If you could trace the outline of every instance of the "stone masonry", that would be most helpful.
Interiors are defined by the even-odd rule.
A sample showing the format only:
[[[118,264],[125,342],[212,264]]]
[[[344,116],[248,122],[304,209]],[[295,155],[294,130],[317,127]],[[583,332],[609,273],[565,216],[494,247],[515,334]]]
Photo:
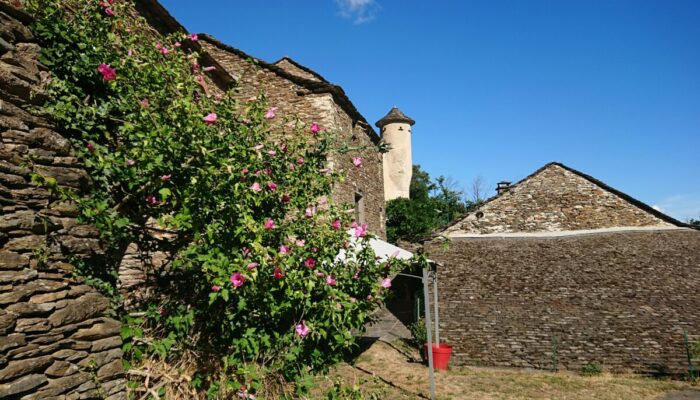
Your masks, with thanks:
[[[438,271],[441,338],[454,347],[453,364],[519,367],[552,368],[553,339],[556,343],[559,369],[577,370],[587,363],[597,362],[610,371],[630,370],[649,373],[684,373],[688,370],[682,332],[698,335],[700,330],[700,232],[689,229],[603,233],[542,238],[455,238],[445,248],[439,239],[425,245],[431,258],[441,263]]]
[[[268,64],[262,61],[251,62],[251,57],[241,51],[221,43],[207,35],[200,35],[200,42],[204,50],[224,68],[235,79],[239,96],[243,101],[264,92],[271,106],[278,107],[280,115],[296,115],[306,123],[317,122],[324,129],[336,133],[339,142],[361,150],[335,155],[331,162],[333,167],[347,172],[347,179],[334,188],[333,198],[338,203],[354,204],[356,194],[362,195],[364,210],[364,218],[371,231],[380,237],[385,238],[384,194],[382,154],[378,152],[375,146],[379,138],[372,128],[356,110],[350,110],[349,102],[340,88],[330,84],[317,74],[285,58],[274,64]],[[354,167],[351,160],[352,155],[363,157],[363,168]]]
[[[30,107],[41,104],[46,98],[42,90],[50,74],[38,61],[40,50],[27,26],[32,20],[22,9],[19,1],[0,0],[0,174],[0,332],[0,399],[125,399],[125,382],[121,358],[120,322],[108,317],[109,300],[90,287],[72,278],[70,256],[91,257],[101,252],[96,229],[76,222],[77,211],[74,205],[56,201],[46,189],[30,184],[30,174],[35,173],[56,179],[58,185],[79,189],[90,187],[88,175],[73,155],[69,141],[58,132],[49,119],[29,111]]]
[[[445,235],[529,232],[544,232],[622,227],[675,226],[668,218],[638,204],[633,204],[620,193],[603,186],[602,182],[595,182],[590,178],[560,164],[551,163],[512,187],[504,193],[490,200],[445,231]]]

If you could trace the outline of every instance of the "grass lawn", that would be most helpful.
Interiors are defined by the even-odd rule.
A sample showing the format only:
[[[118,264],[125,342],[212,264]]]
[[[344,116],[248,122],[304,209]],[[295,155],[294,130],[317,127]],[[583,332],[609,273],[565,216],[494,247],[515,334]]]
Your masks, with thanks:
[[[523,400],[528,399],[547,400],[618,400],[622,399],[639,400],[700,400],[700,384],[681,381],[646,378],[634,375],[604,374],[589,377],[567,372],[552,373],[537,371],[475,367],[459,367],[446,372],[438,372],[436,376],[437,395],[439,400],[458,399],[489,400]],[[319,378],[317,395],[340,379],[347,385],[354,385],[362,389],[365,398],[390,399],[414,399],[429,398],[427,367],[412,360],[418,358],[418,353],[399,343],[388,344],[378,341],[356,358],[352,365],[345,363],[338,366],[327,377]],[[371,397],[371,393],[375,393],[376,397]]]

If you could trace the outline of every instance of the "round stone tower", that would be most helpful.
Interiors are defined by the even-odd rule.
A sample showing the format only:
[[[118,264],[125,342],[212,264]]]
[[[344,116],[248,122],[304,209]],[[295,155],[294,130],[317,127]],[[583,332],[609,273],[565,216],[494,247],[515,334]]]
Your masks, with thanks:
[[[397,108],[393,107],[386,116],[376,122],[376,126],[380,129],[380,134],[382,138],[391,148],[388,153],[383,154],[383,170],[385,199],[386,201],[400,197],[409,198],[409,191],[412,174],[411,126],[415,124],[415,121],[404,114]]]

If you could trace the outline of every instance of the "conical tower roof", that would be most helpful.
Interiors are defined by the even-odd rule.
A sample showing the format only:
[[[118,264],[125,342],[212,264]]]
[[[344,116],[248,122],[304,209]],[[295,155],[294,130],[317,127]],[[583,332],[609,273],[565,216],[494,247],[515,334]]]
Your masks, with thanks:
[[[411,125],[415,124],[414,120],[408,117],[396,107],[393,107],[388,113],[388,114],[378,121],[377,121],[375,125],[380,128],[388,124],[393,123],[407,123]]]

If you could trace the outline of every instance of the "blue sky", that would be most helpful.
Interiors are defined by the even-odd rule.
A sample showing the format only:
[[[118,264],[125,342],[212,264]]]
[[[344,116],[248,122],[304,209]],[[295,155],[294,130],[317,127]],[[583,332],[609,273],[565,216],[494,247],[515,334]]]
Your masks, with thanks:
[[[254,56],[272,62],[286,55],[318,72],[328,80],[343,87],[358,109],[373,123],[395,105],[418,122],[413,129],[413,159],[433,176],[448,175],[467,188],[476,175],[487,181],[489,196],[499,180],[517,181],[548,162],[561,161],[680,219],[700,218],[700,11],[700,1],[604,1],[596,0],[558,1],[300,0],[236,1],[226,0],[161,0],[164,6],[190,31],[207,33]]]

